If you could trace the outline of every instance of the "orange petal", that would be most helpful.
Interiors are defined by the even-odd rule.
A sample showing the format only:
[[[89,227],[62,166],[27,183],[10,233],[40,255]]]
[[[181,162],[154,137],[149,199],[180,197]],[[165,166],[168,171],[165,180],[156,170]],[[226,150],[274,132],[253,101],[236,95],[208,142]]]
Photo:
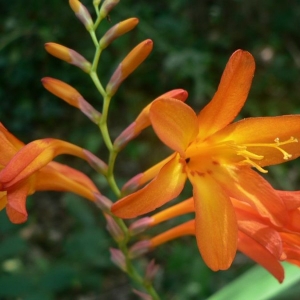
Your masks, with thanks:
[[[195,220],[191,220],[172,228],[154,237],[150,240],[150,247],[153,248],[158,246],[169,241],[177,238],[183,236],[190,235],[194,235],[195,233]]]
[[[7,200],[6,211],[9,218],[11,222],[17,224],[22,223],[26,221],[28,216],[26,208],[26,200],[28,193],[30,189],[30,184],[27,182],[23,182],[22,185],[17,186],[13,189],[7,192]]]
[[[112,212],[117,216],[121,218],[133,218],[146,213],[150,212],[176,197],[177,197],[182,190],[186,179],[186,174],[183,172],[184,166],[178,154],[176,156],[163,166],[157,176],[148,184],[143,188],[134,193],[127,196],[116,202],[112,207]]]
[[[241,168],[229,171],[224,168],[218,172],[214,172],[217,180],[227,192],[229,196],[241,201],[248,203],[263,217],[267,218],[275,225],[281,226],[286,223],[288,217],[286,208],[282,200],[277,193],[277,191],[260,175],[249,167],[241,167]]]
[[[194,206],[194,200],[192,197],[188,199],[179,203],[159,212],[160,213],[155,214],[151,217],[150,226],[154,226],[160,223],[175,217],[195,211]]]
[[[127,194],[132,192],[136,190],[143,185],[155,177],[159,172],[162,167],[176,155],[177,154],[173,154],[161,161],[144,172],[138,174],[132,178],[126,183],[124,185],[122,188],[122,192],[123,194]]]
[[[2,192],[0,190],[0,211],[6,206],[7,202],[7,195],[6,191]]]
[[[218,89],[210,103],[205,106],[198,116],[200,127],[198,136],[202,140],[223,128],[233,120],[243,106],[248,95],[255,69],[255,63],[251,54],[246,51],[238,50],[233,53],[228,62],[222,76]]]
[[[245,234],[239,231],[239,237],[238,250],[242,252],[256,262],[262,266],[267,270],[280,282],[282,282],[284,278],[284,269],[275,257],[267,250],[261,245],[251,238]]]
[[[274,147],[270,147],[255,145],[250,144],[271,144],[276,145],[277,143],[275,140],[279,139],[279,143],[287,141],[292,137],[299,140],[299,142],[291,142],[279,147],[293,156],[289,159],[296,159],[300,154],[300,116],[298,115],[287,115],[285,116],[254,118],[248,118],[235,123],[231,124],[212,137],[213,140],[233,141],[237,144],[247,146],[247,150],[258,155],[264,156],[264,159],[255,161],[255,162],[262,166],[277,164],[287,161],[279,150]]]
[[[282,243],[280,235],[275,229],[269,227],[264,224],[252,219],[246,217],[241,220],[241,215],[237,213],[238,223],[239,230],[246,234],[255,240],[261,245],[265,248],[275,257],[279,260],[282,254]]]
[[[0,159],[0,165],[5,166],[9,161],[16,153],[16,152],[24,146],[24,144],[15,137],[0,123],[0,150],[1,154]]]
[[[85,155],[83,153],[83,149],[77,146],[60,140],[52,139],[44,139],[42,140],[37,140],[28,144],[21,149],[10,161],[7,165],[0,173],[0,181],[3,185],[4,188],[6,188],[13,185],[19,181],[29,176],[47,164],[56,156],[60,154],[69,154],[77,156],[81,158],[86,159]]]
[[[133,123],[130,124],[117,138],[114,143],[114,146],[120,148],[124,147],[128,142],[140,134],[142,130],[146,128],[151,125],[151,123],[149,117],[149,113],[152,103],[156,100],[160,98],[174,98],[181,101],[185,101],[187,99],[188,95],[188,94],[185,90],[181,89],[176,89],[169,91],[158,97],[144,108]]]
[[[288,210],[291,210],[296,209],[300,207],[300,191],[281,191],[277,190],[277,192],[278,194],[285,204]]]
[[[50,190],[61,191],[68,191],[82,196],[90,200],[95,201],[95,193],[101,194],[93,183],[85,174],[70,167],[56,162],[50,162],[49,164],[39,170],[37,174],[35,186],[35,190],[40,191]]]
[[[153,127],[156,133],[161,140],[168,146],[172,149],[184,155],[185,150],[192,140],[196,137],[198,130],[198,125],[197,118],[195,113],[189,106],[182,102],[178,100],[164,98],[166,99],[159,99],[154,102],[153,103],[150,109],[150,119]]]
[[[189,178],[193,186],[193,191],[195,203],[196,223],[196,235],[198,247],[203,259],[208,266],[210,268],[215,271],[220,270],[224,270],[229,268],[235,256],[237,247],[237,223],[234,210],[229,198],[215,181],[209,175],[203,176],[194,173],[189,175]]]

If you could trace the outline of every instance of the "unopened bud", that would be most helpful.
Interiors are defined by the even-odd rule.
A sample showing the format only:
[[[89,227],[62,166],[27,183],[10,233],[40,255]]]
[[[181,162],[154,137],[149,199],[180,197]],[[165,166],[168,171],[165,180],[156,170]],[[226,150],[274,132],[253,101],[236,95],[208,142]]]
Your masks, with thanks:
[[[119,249],[111,248],[110,247],[111,260],[114,264],[118,266],[119,268],[125,272],[126,272],[126,260],[124,255]]]
[[[130,18],[115,25],[106,32],[99,42],[100,48],[104,49],[110,44],[117,38],[133,29],[138,24],[139,20],[136,18]]]
[[[135,258],[140,256],[146,253],[150,250],[151,245],[149,240],[145,240],[138,242],[133,245],[129,250],[129,257],[131,258]]]
[[[144,61],[148,56],[152,50],[153,46],[153,41],[149,39],[142,42],[133,49],[123,60],[119,65],[110,79],[106,87],[106,91],[109,96],[113,96],[116,92],[121,83]]]
[[[107,220],[107,225],[106,227],[109,232],[113,238],[114,238],[116,242],[120,242],[125,239],[123,238],[125,237],[123,232],[119,225],[116,222],[110,215],[106,214],[105,213],[106,222]]]
[[[64,82],[50,77],[46,77],[41,80],[44,87],[51,93],[65,101],[69,104],[79,109],[90,119],[95,123],[99,123],[101,117],[101,113],[94,109],[82,96],[76,89]]]
[[[105,175],[106,175],[108,168],[107,164],[104,162],[99,158],[89,151],[85,149],[84,151],[83,149],[84,154],[86,155],[87,161],[93,169],[94,169],[99,173]]]
[[[159,265],[155,264],[154,258],[148,265],[146,269],[145,280],[149,282],[152,282],[158,272],[160,268]]]
[[[130,235],[133,236],[138,234],[144,231],[151,226],[151,217],[145,217],[136,221],[130,225],[129,230]]]
[[[99,194],[100,193],[95,193],[95,204],[104,212],[109,212],[113,203],[113,202],[103,195]]]
[[[76,16],[84,25],[88,31],[92,29],[93,25],[93,22],[91,17],[87,9],[80,1],[76,0],[69,0],[69,3]]]
[[[102,5],[100,11],[100,13],[99,14],[102,19],[106,17],[107,17],[107,16],[112,9],[118,4],[120,0],[105,0]]]
[[[75,51],[71,49],[56,43],[46,43],[45,46],[46,51],[50,54],[58,58],[76,66],[80,68],[87,73],[89,73],[91,67],[91,63],[87,61],[84,57]]]

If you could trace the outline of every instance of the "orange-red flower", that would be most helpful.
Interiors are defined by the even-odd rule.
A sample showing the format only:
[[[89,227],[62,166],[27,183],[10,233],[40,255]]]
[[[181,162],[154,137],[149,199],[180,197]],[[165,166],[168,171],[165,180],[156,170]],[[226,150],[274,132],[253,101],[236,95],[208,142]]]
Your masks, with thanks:
[[[248,94],[254,73],[255,65],[252,55],[246,51],[238,50],[231,56],[223,74],[217,91],[210,103],[197,115],[188,105],[175,99],[158,99],[152,103],[149,114],[151,123],[158,137],[175,152],[169,157],[144,173],[131,180],[129,185],[141,185],[150,180],[146,186],[116,202],[112,207],[112,212],[117,216],[123,218],[132,218],[154,210],[180,194],[188,177],[193,186],[193,195],[195,210],[195,232],[199,250],[206,264],[213,270],[227,269],[231,265],[236,253],[238,241],[238,226],[235,209],[230,199],[233,198],[248,204],[257,211],[260,216],[267,219],[275,226],[281,226],[288,221],[288,212],[282,199],[269,183],[256,172],[253,167],[262,172],[267,172],[263,167],[284,162],[296,158],[300,155],[300,149],[297,138],[300,138],[300,115],[294,115],[245,119],[237,122],[231,123],[243,106]]]
[[[68,166],[52,161],[54,157],[60,154],[69,154],[74,155],[89,161],[91,154],[79,147],[61,140],[49,139],[37,140],[25,145],[6,130],[6,128],[0,123],[0,200],[0,210],[5,207],[9,218],[14,223],[20,223],[25,222],[27,218],[26,203],[26,196],[32,194],[36,191],[50,190],[63,191],[70,191],[82,196],[92,201],[96,200],[96,196],[100,194],[97,188],[87,176],[80,172]]]

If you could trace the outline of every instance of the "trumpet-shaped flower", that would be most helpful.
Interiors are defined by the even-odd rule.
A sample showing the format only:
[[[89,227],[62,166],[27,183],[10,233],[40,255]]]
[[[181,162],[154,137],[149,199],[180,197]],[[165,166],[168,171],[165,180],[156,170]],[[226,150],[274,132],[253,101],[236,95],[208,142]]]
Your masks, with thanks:
[[[296,158],[300,155],[300,149],[297,138],[300,138],[300,115],[294,115],[245,119],[237,122],[231,123],[242,107],[248,95],[254,73],[255,63],[251,54],[245,51],[238,50],[230,58],[221,79],[218,89],[210,103],[203,108],[198,115],[186,104],[175,99],[158,99],[152,103],[149,114],[151,123],[156,133],[163,143],[170,147],[174,152],[171,156],[134,179],[137,186],[151,180],[145,187],[121,199],[112,206],[112,212],[117,216],[123,218],[132,218],[150,212],[176,197],[180,194],[187,179],[192,183],[195,212],[195,232],[199,250],[206,264],[213,270],[224,270],[230,266],[235,256],[238,242],[238,227],[235,209],[230,199],[233,198],[249,204],[262,217],[267,219],[275,226],[281,226],[287,222],[288,212],[282,199],[265,179],[260,176],[252,167],[261,172],[267,172],[264,167],[270,165],[277,164]]]
[[[1,154],[0,163],[0,210],[5,207],[9,218],[14,223],[20,223],[25,222],[27,218],[26,203],[26,197],[37,191],[51,190],[60,191],[70,191],[82,196],[92,201],[96,200],[96,196],[100,194],[98,190],[91,180],[84,174],[68,166],[52,161],[54,157],[60,154],[71,154],[90,161],[92,154],[77,146],[60,140],[50,139],[37,140],[25,145],[6,130],[6,129],[0,122],[0,150]]]

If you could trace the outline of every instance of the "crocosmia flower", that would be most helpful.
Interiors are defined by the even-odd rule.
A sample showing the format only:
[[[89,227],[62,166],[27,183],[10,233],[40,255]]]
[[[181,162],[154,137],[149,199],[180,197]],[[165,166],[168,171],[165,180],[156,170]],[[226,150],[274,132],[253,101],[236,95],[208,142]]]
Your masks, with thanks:
[[[176,197],[181,193],[187,179],[191,182],[193,189],[193,196],[195,215],[195,233],[199,250],[206,264],[213,270],[224,270],[230,266],[235,256],[238,244],[238,223],[235,209],[230,198],[247,203],[263,218],[267,219],[275,226],[282,226],[288,221],[289,213],[282,199],[272,187],[257,171],[266,173],[265,166],[277,164],[297,158],[300,154],[300,146],[298,142],[300,135],[300,115],[291,115],[272,117],[248,118],[232,123],[242,107],[248,95],[254,73],[255,65],[254,59],[249,52],[238,50],[230,58],[221,79],[218,89],[210,103],[205,106],[197,116],[191,107],[179,100],[167,98],[157,100],[152,103],[149,113],[150,120],[155,132],[162,142],[174,151],[173,154],[144,173],[140,174],[130,181],[131,185],[140,186],[150,180],[148,184],[137,191],[121,199],[112,206],[112,212],[117,216],[123,218],[132,218],[150,212]]]
[[[54,157],[60,154],[70,154],[89,161],[91,154],[85,150],[75,145],[60,140],[50,139],[37,140],[25,145],[6,130],[6,129],[0,122],[0,150],[1,154],[0,159],[0,210],[6,207],[6,211],[9,218],[13,223],[21,223],[27,221],[26,200],[27,196],[32,194],[37,191],[51,190],[60,191],[70,191],[82,196],[92,201],[96,200],[97,195],[99,197],[100,193],[91,180],[84,174],[68,166],[52,161]]]

